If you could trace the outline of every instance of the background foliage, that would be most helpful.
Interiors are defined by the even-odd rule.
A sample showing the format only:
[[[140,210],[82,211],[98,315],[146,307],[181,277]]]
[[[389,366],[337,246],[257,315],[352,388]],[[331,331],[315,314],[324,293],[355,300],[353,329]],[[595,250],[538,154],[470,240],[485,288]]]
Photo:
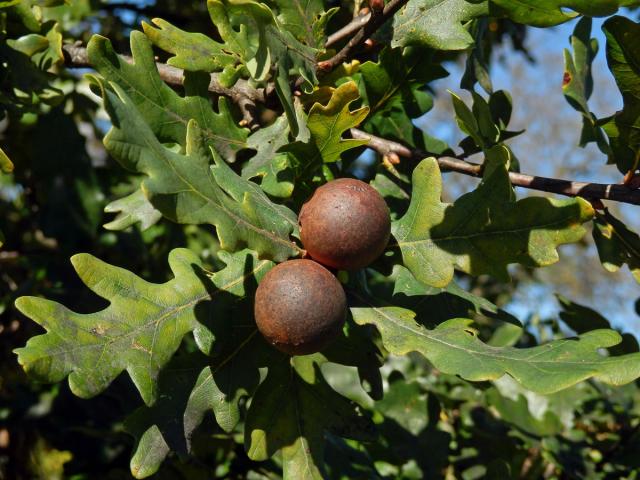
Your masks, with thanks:
[[[640,470],[639,348],[633,334],[616,332],[604,315],[559,295],[560,314],[516,319],[508,306],[524,285],[541,281],[535,267],[572,264],[559,246],[570,242],[574,258],[599,257],[606,272],[629,266],[624,277],[636,287],[640,239],[622,220],[636,211],[595,208],[583,198],[516,197],[507,172],[532,170],[539,159],[515,148],[519,139],[536,134],[510,126],[518,97],[493,87],[498,52],[528,57],[547,67],[526,39],[532,27],[549,27],[573,21],[563,70],[551,72],[580,122],[579,145],[597,147],[597,159],[617,181],[634,182],[640,156],[640,30],[633,1],[530,1],[412,0],[373,36],[377,43],[328,73],[316,69],[317,60],[330,58],[324,40],[357,15],[362,2],[308,1],[111,2],[18,0],[0,2],[0,287],[1,341],[0,476],[4,478],[246,478],[549,478],[635,478]],[[258,282],[273,264],[298,255],[296,212],[313,188],[331,178],[353,174],[373,183],[391,206],[394,239],[387,255],[365,271],[342,276],[353,308],[343,336],[324,352],[291,360],[266,345],[254,327],[251,298]],[[592,113],[592,61],[604,55],[619,91],[620,112]],[[365,150],[366,140],[351,138],[354,127],[421,151],[421,158],[397,162],[385,152]],[[485,162],[480,185],[442,172],[434,157],[445,155]],[[248,88],[264,97],[253,106],[209,91],[210,73],[222,88]],[[431,108],[445,97],[456,142],[430,127]],[[184,86],[169,85],[154,69],[155,60],[186,70]],[[88,65],[75,65],[61,48],[76,41],[87,46]],[[598,45],[590,16],[603,17],[604,45]],[[448,70],[459,73],[450,96],[440,88]],[[608,291],[596,291],[590,303],[598,306]],[[133,64],[115,52],[133,56]]]

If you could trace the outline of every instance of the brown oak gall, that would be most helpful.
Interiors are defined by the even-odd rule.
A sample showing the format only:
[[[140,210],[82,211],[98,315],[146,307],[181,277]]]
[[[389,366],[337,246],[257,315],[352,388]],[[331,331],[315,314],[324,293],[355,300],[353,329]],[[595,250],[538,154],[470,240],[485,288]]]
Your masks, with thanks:
[[[298,259],[281,263],[268,272],[256,290],[254,310],[257,327],[266,339],[279,350],[291,355],[304,355],[314,353],[322,349],[341,332],[347,313],[346,295],[340,283],[333,274],[321,265],[311,260]]]
[[[301,240],[309,255],[315,260],[329,267],[344,270],[353,270],[367,266],[382,254],[388,242],[390,234],[390,215],[389,210],[382,196],[369,184],[355,179],[344,178],[332,181],[318,188],[313,195],[302,207],[299,218]]]

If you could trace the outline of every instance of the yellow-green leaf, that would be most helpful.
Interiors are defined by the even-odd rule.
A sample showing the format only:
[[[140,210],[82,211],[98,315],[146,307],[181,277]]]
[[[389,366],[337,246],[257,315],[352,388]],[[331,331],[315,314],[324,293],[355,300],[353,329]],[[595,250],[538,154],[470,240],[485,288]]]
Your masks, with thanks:
[[[435,287],[445,286],[452,280],[455,268],[472,275],[489,274],[501,279],[508,279],[507,266],[513,262],[535,267],[550,265],[558,261],[557,245],[579,241],[587,231],[581,225],[592,218],[594,213],[590,203],[580,198],[561,200],[538,197],[529,197],[516,202],[504,162],[489,162],[485,170],[485,177],[477,189],[461,197],[452,204],[441,203],[442,181],[437,161],[432,157],[421,162],[413,172],[413,193],[408,211],[402,218],[392,223],[392,232],[402,253],[404,263],[419,281]],[[500,158],[500,152],[494,151],[490,158]],[[504,150],[502,157],[508,156],[506,147],[495,147]]]
[[[525,388],[543,394],[549,394],[564,389],[584,380],[591,378],[613,385],[623,385],[640,377],[640,352],[619,356],[605,356],[598,351],[616,345],[621,341],[621,335],[612,330],[595,330],[576,337],[553,341],[539,346],[528,348],[498,347],[485,344],[478,337],[477,331],[472,328],[473,320],[461,318],[451,319],[430,330],[417,323],[413,312],[399,307],[363,307],[351,309],[355,322],[361,325],[372,324],[379,330],[385,348],[394,354],[402,355],[413,351],[421,353],[438,369],[446,374],[457,375],[471,381],[497,380],[507,373]]]

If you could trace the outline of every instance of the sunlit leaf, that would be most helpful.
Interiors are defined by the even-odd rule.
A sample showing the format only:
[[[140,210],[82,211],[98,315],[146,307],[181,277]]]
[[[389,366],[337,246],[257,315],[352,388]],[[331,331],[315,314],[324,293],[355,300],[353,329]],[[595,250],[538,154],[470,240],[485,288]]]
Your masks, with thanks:
[[[143,21],[142,25],[145,35],[158,47],[174,55],[168,59],[167,64],[186,70],[195,71],[201,70],[208,72],[219,71],[236,63],[238,59],[233,53],[225,50],[224,45],[203,34],[187,32],[176,27],[164,20],[156,18],[151,20],[153,26]]]
[[[473,38],[462,23],[488,14],[488,5],[487,1],[472,2],[464,0],[410,0],[408,4],[395,15],[393,22],[394,29],[393,33],[392,46],[418,45],[441,50],[462,50],[470,47],[473,43]]]
[[[238,55],[254,80],[263,81],[269,78],[272,67],[275,67],[275,88],[287,116],[294,137],[298,134],[299,126],[297,121],[290,82],[290,74],[302,77],[308,87],[317,83],[315,70],[317,50],[300,42],[290,31],[282,28],[271,9],[264,4],[253,0],[208,0],[207,4],[211,18],[227,48]]]
[[[607,61],[622,95],[624,107],[604,123],[603,127],[609,138],[613,154],[611,161],[617,165],[619,170],[623,173],[636,169],[640,161],[640,53],[636,47],[640,41],[640,25],[624,17],[617,16],[607,20],[602,27],[607,39]]]
[[[636,233],[632,231],[622,222],[613,216],[610,212],[606,211],[605,213],[597,215],[594,221],[593,237],[602,263],[605,269],[611,272],[617,271],[626,263],[637,282],[640,282],[640,236]]]
[[[229,251],[235,251],[245,245],[259,252],[262,256],[279,261],[299,254],[301,250],[289,237],[297,229],[296,215],[285,206],[272,203],[258,186],[237,176],[212,148],[208,150],[204,133],[194,120],[190,120],[186,133],[186,151],[184,155],[171,150],[160,143],[128,95],[114,83],[114,91],[104,90],[103,95],[114,124],[104,141],[106,147],[125,168],[147,175],[141,186],[153,206],[171,220],[182,223],[202,224],[207,223],[215,226],[222,248]]]
[[[126,59],[115,54],[110,40],[97,35],[93,36],[88,45],[88,53],[91,63],[107,82],[117,84],[128,96],[148,126],[162,143],[170,143],[183,144],[186,137],[187,124],[192,119],[196,120],[201,127],[206,143],[213,147],[229,161],[233,161],[238,150],[245,148],[248,130],[238,127],[230,112],[228,101],[222,97],[217,101],[218,113],[212,109],[208,91],[209,75],[188,75],[185,80],[185,95],[181,96],[167,85],[159,76],[149,40],[141,32],[133,31],[130,39],[134,64],[128,63]]]
[[[578,337],[553,341],[533,348],[496,347],[487,345],[480,340],[472,326],[473,320],[460,318],[449,320],[430,330],[415,322],[413,312],[399,307],[371,307],[351,308],[355,322],[362,325],[373,324],[379,329],[385,348],[395,354],[402,355],[414,351],[421,353],[439,370],[447,374],[458,375],[471,381],[495,380],[508,373],[525,388],[543,394],[553,393],[590,378],[614,385],[623,385],[640,377],[640,353],[611,357],[602,356],[598,350],[616,345],[621,341],[621,336],[613,330],[594,330]]]
[[[244,283],[257,272],[270,268],[270,261],[258,261],[247,251],[223,257],[228,263],[227,268],[208,276],[201,267],[200,260],[187,249],[176,249],[170,254],[169,262],[175,278],[164,284],[152,284],[123,269],[105,263],[87,254],[72,256],[72,262],[80,278],[90,289],[111,302],[106,309],[90,314],[78,314],[53,301],[34,297],[22,297],[16,301],[17,308],[45,328],[48,333],[31,338],[25,347],[16,350],[20,364],[32,377],[45,382],[58,382],[68,376],[71,390],[80,397],[87,398],[102,392],[120,373],[126,370],[146,403],[151,405],[157,398],[157,376],[180,345],[184,335],[195,329],[197,338],[203,335],[204,323],[209,311],[215,311],[218,296],[244,294]]]
[[[105,206],[105,212],[110,213],[119,213],[112,221],[105,224],[104,228],[108,230],[122,230],[140,222],[140,229],[143,231],[155,224],[162,218],[162,213],[154,208],[153,206],[145,196],[143,191],[140,189],[126,197],[114,201]]]
[[[392,232],[402,253],[404,263],[418,280],[428,285],[439,287],[445,286],[453,279],[454,267],[471,275],[490,274],[501,279],[508,279],[507,264],[516,263],[532,266],[546,266],[558,261],[557,245],[578,241],[585,235],[585,229],[580,225],[593,217],[593,210],[588,202],[580,198],[565,200],[531,197],[516,202],[504,163],[495,162],[495,168],[486,168],[484,180],[476,190],[461,197],[452,204],[441,203],[442,181],[437,161],[433,159],[425,159],[417,166],[413,174],[413,193],[409,209],[402,218],[392,223]]]
[[[626,6],[630,1],[620,0],[520,0],[516,1],[506,0],[489,0],[490,6],[490,12],[492,16],[507,16],[515,22],[540,27],[546,27],[560,24],[570,20],[581,14],[594,17],[611,15],[617,11],[620,6]]]
[[[333,163],[340,160],[341,154],[349,150],[367,144],[367,140],[347,139],[341,138],[345,131],[358,125],[365,119],[369,111],[366,106],[350,111],[350,105],[359,98],[359,92],[355,82],[347,82],[332,91],[331,97],[327,104],[315,103],[311,108],[308,115],[307,126],[310,132],[310,140],[306,143],[298,141],[282,147],[280,151],[290,153],[296,160],[297,166],[303,177],[318,170],[325,163]]]

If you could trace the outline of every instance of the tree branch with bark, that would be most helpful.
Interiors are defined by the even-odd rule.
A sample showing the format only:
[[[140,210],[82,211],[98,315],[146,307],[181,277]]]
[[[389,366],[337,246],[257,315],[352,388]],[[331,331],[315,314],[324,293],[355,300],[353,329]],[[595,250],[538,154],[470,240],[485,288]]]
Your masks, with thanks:
[[[640,190],[624,184],[606,184],[590,182],[583,182],[510,172],[509,177],[514,186],[568,196],[580,196],[592,201],[607,200],[636,205],[640,205]],[[254,88],[245,80],[241,79],[231,88],[222,86],[216,73],[212,73],[208,90],[213,94],[228,97],[240,108],[243,118],[240,124],[256,128],[254,111],[257,103],[265,103],[272,88]],[[397,0],[388,3],[383,10],[378,10],[357,18],[345,27],[350,33],[356,30],[351,24],[361,25],[367,17],[366,22],[339,53],[328,61],[333,66],[347,59],[366,38],[394,14],[408,0]],[[370,134],[358,129],[350,129],[353,138],[368,140],[368,147],[384,156],[394,158],[401,157],[413,160],[420,160],[430,155],[399,143]],[[437,160],[442,170],[455,172],[479,178],[482,173],[482,165],[449,156],[439,156]],[[65,44],[63,48],[66,66],[73,68],[91,68],[86,48],[77,44]],[[183,86],[185,73],[181,69],[165,64],[156,62],[160,77],[168,84],[175,87]],[[122,55],[129,61],[133,61],[130,56]],[[337,37],[332,41],[337,42]]]

